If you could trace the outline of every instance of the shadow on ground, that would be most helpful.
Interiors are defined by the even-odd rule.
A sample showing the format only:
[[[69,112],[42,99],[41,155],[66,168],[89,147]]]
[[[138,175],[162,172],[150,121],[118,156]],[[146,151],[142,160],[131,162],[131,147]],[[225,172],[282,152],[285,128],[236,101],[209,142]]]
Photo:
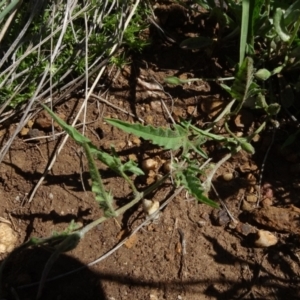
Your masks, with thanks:
[[[127,286],[133,291],[137,288],[144,290],[144,294],[151,294],[152,289],[163,290],[165,294],[177,294],[188,293],[192,298],[185,299],[201,299],[204,295],[208,297],[207,299],[270,299],[267,297],[279,299],[298,299],[299,294],[296,287],[299,283],[296,274],[288,274],[294,276],[294,279],[279,277],[269,272],[263,267],[261,263],[243,262],[249,265],[253,275],[251,279],[247,280],[241,279],[238,283],[226,278],[219,277],[211,280],[194,278],[193,280],[187,280],[181,279],[170,281],[151,281],[123,274],[118,269],[114,272],[95,272],[86,267],[79,261],[63,253],[54,264],[48,277],[50,279],[73,270],[82,269],[72,274],[46,282],[40,299],[50,300],[57,299],[80,299],[84,300],[95,299],[116,299],[107,294],[103,285],[112,284]],[[26,249],[11,255],[4,270],[1,289],[2,291],[1,300],[14,300],[18,299],[22,300],[37,299],[38,287],[35,283],[39,282],[44,267],[51,254],[50,249],[36,248],[34,249]],[[238,259],[242,264],[243,261],[235,257],[220,245],[217,240],[206,236],[205,238],[209,240],[217,253],[214,257],[215,261],[225,265],[232,264]],[[269,260],[268,256],[275,250],[266,252],[266,259]],[[124,299],[130,299],[130,295],[124,295]],[[263,296],[260,296],[259,291],[263,291]],[[199,265],[199,273],[203,271]],[[266,287],[270,294],[266,295]]]

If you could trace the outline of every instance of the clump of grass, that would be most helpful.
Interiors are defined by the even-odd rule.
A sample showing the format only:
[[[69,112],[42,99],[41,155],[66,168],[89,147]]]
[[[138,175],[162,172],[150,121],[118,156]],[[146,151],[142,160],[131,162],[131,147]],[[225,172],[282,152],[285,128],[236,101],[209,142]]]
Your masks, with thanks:
[[[84,81],[97,72],[101,67],[109,62],[121,61],[123,51],[116,51],[122,48],[140,52],[147,43],[140,34],[147,25],[145,21],[147,13],[147,7],[143,4],[136,6],[131,22],[127,24],[128,16],[132,13],[134,1],[96,1],[92,0],[84,1],[14,1],[10,3],[6,1],[0,2],[0,36],[1,40],[0,79],[0,105],[5,106],[14,107],[29,100],[35,93],[37,89],[37,83],[41,82],[39,92],[34,96],[37,100],[51,96],[58,91],[61,93],[72,86]],[[45,71],[47,74],[41,83]]]

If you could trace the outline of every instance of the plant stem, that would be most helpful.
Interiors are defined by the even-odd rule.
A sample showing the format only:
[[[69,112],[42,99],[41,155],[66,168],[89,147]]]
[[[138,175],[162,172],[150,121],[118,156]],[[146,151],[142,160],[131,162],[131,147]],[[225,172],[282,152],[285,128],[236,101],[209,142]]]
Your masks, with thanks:
[[[171,175],[168,173],[163,177],[145,190],[146,191],[139,193],[138,191],[136,196],[132,201],[125,205],[120,208],[114,212],[116,217],[122,214],[133,206],[146,196],[148,194],[155,190],[158,187]],[[96,226],[100,224],[110,218],[111,217],[108,217],[104,216],[92,222],[80,230],[79,233],[82,239],[85,234]]]
[[[120,174],[126,181],[130,186],[135,196],[137,196],[139,193],[132,181],[124,172],[120,171]]]

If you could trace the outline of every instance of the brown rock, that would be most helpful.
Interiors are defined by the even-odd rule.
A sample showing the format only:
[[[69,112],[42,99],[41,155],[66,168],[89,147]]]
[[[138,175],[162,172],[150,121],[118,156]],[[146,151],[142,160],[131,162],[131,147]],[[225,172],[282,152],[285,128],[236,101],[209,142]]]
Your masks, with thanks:
[[[41,129],[51,129],[52,124],[52,120],[48,114],[44,112],[43,112],[39,114],[39,115],[35,121],[34,125],[40,128]]]
[[[250,213],[250,218],[257,223],[275,231],[291,233],[300,233],[299,218],[300,220],[300,213],[295,211],[290,208],[283,208],[271,206],[270,207],[257,209]]]
[[[50,130],[52,127],[52,118],[45,112],[41,112],[35,120],[34,125],[39,128],[43,130]],[[57,116],[63,120],[66,118],[64,114],[57,114]],[[60,127],[55,121],[54,123],[54,127],[57,129],[61,128]]]

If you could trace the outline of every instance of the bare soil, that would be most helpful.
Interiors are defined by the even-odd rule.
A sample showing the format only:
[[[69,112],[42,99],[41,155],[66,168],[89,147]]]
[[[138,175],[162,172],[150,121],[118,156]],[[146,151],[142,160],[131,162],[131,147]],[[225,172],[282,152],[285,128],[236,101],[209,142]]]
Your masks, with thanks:
[[[257,184],[265,154],[272,140],[273,131],[264,131],[255,143],[256,153],[253,157],[241,151],[218,170],[214,183],[219,195],[228,206],[232,214],[243,224],[251,224],[252,229],[267,229],[279,238],[277,245],[267,248],[257,248],[253,243],[254,233],[247,234],[230,227],[225,213],[225,220],[219,212],[192,199],[184,193],[176,197],[163,211],[158,221],[150,224],[140,231],[124,246],[99,263],[72,274],[46,283],[41,299],[179,299],[299,299],[299,220],[297,210],[299,203],[298,182],[300,169],[296,167],[299,162],[297,145],[282,154],[279,150],[287,135],[290,124],[283,124],[284,115],[280,120],[282,127],[276,131],[271,149],[264,167],[262,199],[268,198],[272,207],[288,210],[287,215],[280,215],[273,223],[258,213],[254,214],[252,209],[258,210],[246,195],[255,194],[251,189]],[[157,11],[161,23],[175,42],[170,42],[153,28],[148,31],[153,43],[142,53],[132,55],[131,62],[120,72],[114,69],[108,75],[99,94],[112,104],[155,126],[169,126],[168,117],[161,104],[161,100],[165,102],[176,122],[181,118],[188,119],[201,126],[210,121],[229,99],[216,83],[201,81],[181,86],[169,86],[164,83],[165,76],[213,78],[229,75],[231,68],[223,64],[226,51],[232,52],[231,45],[212,52],[183,50],[178,45],[185,37],[215,29],[214,25],[201,22],[201,14],[189,17],[178,5],[159,5]],[[17,136],[0,168],[0,216],[10,221],[18,236],[18,246],[32,237],[46,237],[66,229],[72,220],[84,226],[103,214],[91,194],[87,162],[79,146],[70,138],[30,203],[28,198],[62,140],[62,135],[53,141],[50,131],[36,119],[48,119],[40,112],[33,120],[34,135],[38,135],[36,140],[26,141],[30,136]],[[109,251],[144,218],[140,203],[120,217],[107,221],[88,233],[75,250],[62,255],[54,264],[49,275],[49,279],[84,266]],[[92,97],[88,102],[86,118],[87,125],[86,134],[97,146],[108,151],[112,143],[122,159],[135,158],[140,163],[145,157],[161,155],[149,143],[126,134],[106,124],[102,117],[114,117],[122,120],[133,121],[138,120]],[[43,268],[52,250],[40,248],[26,250],[11,259],[4,271],[2,286],[5,299],[36,299],[37,285],[30,286],[40,280]],[[113,193],[117,208],[129,201],[132,195],[125,181],[99,163],[106,188]],[[84,100],[79,94],[73,95],[55,107],[55,111],[60,114],[70,123]],[[235,129],[245,133],[258,125],[262,116],[254,111],[242,111],[241,116],[247,115],[244,127]],[[153,199],[163,202],[169,197],[173,186],[168,182],[152,195]],[[3,146],[17,124],[11,120],[0,129],[1,146]],[[224,155],[213,142],[206,150],[216,162]],[[135,182],[141,190],[150,184],[152,179],[136,178]],[[235,177],[228,182],[222,179],[223,173],[231,173]],[[180,232],[184,234],[186,250],[184,254]],[[282,218],[288,218],[287,227],[280,227]],[[218,201],[215,194],[211,192],[210,197]],[[159,87],[157,82],[163,86],[164,92]]]

